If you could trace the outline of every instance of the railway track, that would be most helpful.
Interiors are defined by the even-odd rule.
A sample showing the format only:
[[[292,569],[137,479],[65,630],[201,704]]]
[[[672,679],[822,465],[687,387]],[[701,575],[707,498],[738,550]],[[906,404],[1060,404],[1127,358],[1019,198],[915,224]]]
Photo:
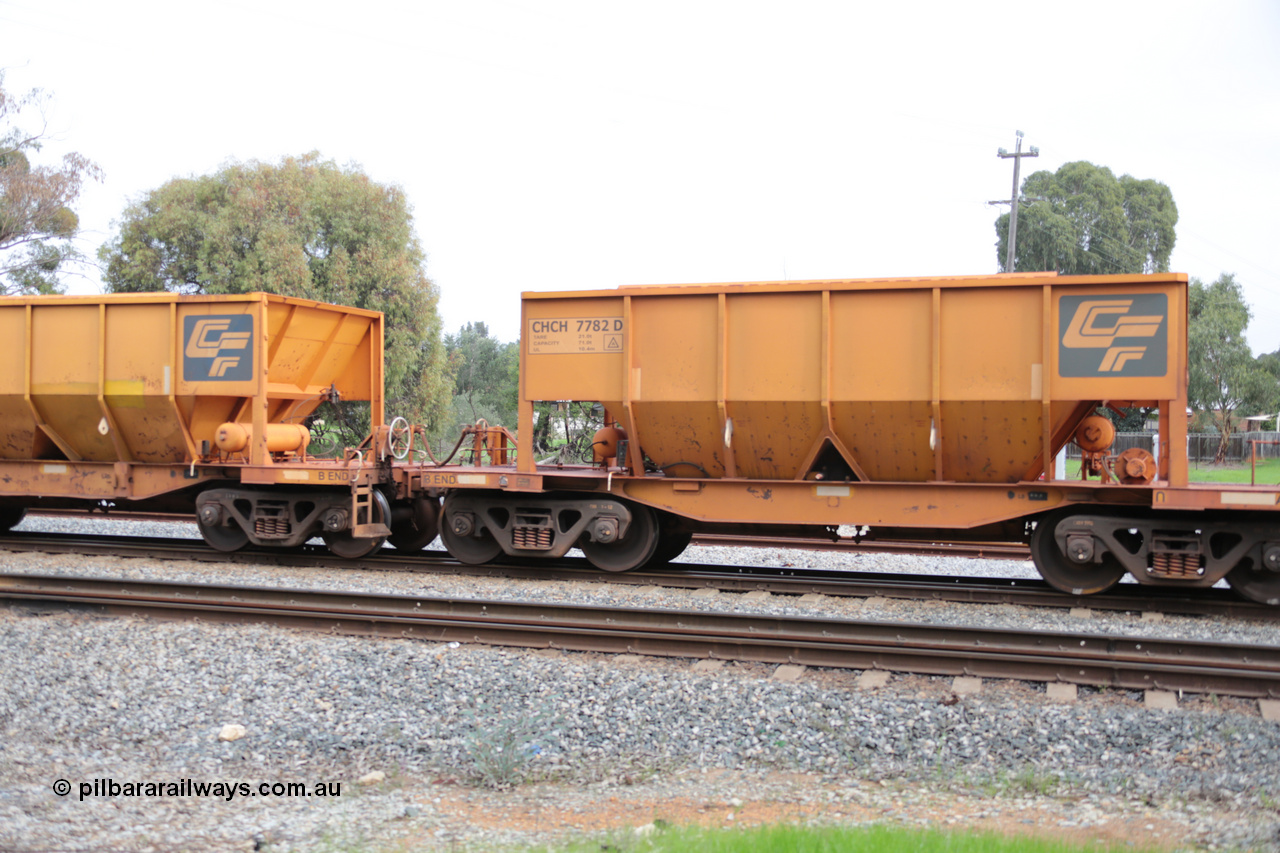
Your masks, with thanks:
[[[1174,615],[1222,616],[1270,621],[1280,620],[1280,609],[1240,599],[1228,589],[1201,589],[1192,596],[1167,588],[1122,584],[1106,593],[1077,597],[1059,591],[1039,579],[920,575],[785,568],[741,567],[680,563],[659,571],[636,571],[618,574],[601,572],[580,558],[524,565],[505,560],[482,566],[462,565],[443,551],[422,551],[407,556],[390,549],[358,561],[339,559],[320,546],[305,546],[291,551],[247,549],[230,553],[216,551],[198,539],[133,538],[118,536],[11,532],[0,537],[0,548],[11,550],[310,567],[429,572],[534,580],[580,581],[678,588],[714,588],[728,592],[766,591],[787,595],[811,594],[1065,608],[1077,607],[1124,612],[1158,612]]]
[[[860,540],[844,537],[834,540],[810,538],[712,534],[696,534],[693,540],[694,544],[724,547],[749,547],[824,551],[871,554],[898,554],[918,556],[937,556],[1018,560],[1030,560],[1030,551],[1026,545],[1007,543],[940,542],[936,543]],[[41,509],[28,512],[33,516],[69,518],[88,518],[100,520],[195,523],[194,516],[174,513],[143,513],[120,511],[105,513],[76,510]]]
[[[857,540],[843,537],[837,540],[832,540],[755,536],[732,536],[717,534],[699,534],[694,536],[693,544],[728,547],[752,547],[825,551],[868,554],[891,554],[1012,560],[1031,560],[1029,546],[1009,543],[976,543],[968,542],[946,543],[903,542],[874,540]]]
[[[1128,639],[1077,633],[983,629],[649,609],[600,608],[580,605],[462,600],[379,594],[329,593],[289,589],[0,574],[0,599],[14,606],[89,608],[111,614],[141,614],[155,617],[261,623],[346,634],[562,650],[747,661],[838,668],[1017,679],[1141,690],[1154,689],[1251,697],[1280,697],[1280,647],[1177,640]]]

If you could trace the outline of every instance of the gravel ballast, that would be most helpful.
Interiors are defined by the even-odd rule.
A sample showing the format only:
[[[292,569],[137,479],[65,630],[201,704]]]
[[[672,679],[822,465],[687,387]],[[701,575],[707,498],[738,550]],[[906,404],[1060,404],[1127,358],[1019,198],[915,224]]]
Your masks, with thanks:
[[[1174,712],[1146,708],[1140,693],[1082,689],[1076,703],[1050,702],[1042,684],[989,681],[978,695],[957,695],[949,679],[897,676],[879,690],[859,687],[857,671],[810,670],[788,683],[763,664],[695,666],[695,662],[332,636],[253,625],[221,625],[0,609],[4,686],[0,691],[0,850],[477,849],[662,820],[697,820],[723,826],[766,819],[921,822],[1129,840],[1183,849],[1280,849],[1280,725],[1262,719],[1255,701],[1185,695]],[[1277,645],[1277,629],[1269,624],[1172,616],[1156,623],[1127,613],[1080,617],[1049,609],[830,599],[818,602],[577,583],[484,580],[408,573],[324,570],[7,553],[3,571],[269,585],[443,596],[518,599],[976,625],[1031,624],[1050,629],[1165,637],[1210,637]],[[822,552],[766,552],[755,557],[822,566]],[[325,796],[286,796],[270,791],[282,782],[324,787]],[[83,521],[32,518],[21,529],[71,529]],[[134,523],[136,535],[185,535],[179,527]],[[981,561],[945,560],[947,572],[977,574]],[[908,570],[897,556],[867,570]],[[226,790],[199,795],[194,786],[221,782]],[[992,561],[997,574],[1011,576],[1011,564]]]

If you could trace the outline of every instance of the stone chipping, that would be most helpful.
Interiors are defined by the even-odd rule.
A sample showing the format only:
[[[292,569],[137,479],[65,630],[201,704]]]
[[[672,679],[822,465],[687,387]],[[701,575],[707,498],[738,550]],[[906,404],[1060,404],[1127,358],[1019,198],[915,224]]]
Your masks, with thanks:
[[[759,820],[878,821],[1055,833],[1086,840],[1116,838],[1176,849],[1280,849],[1280,724],[1263,720],[1255,700],[1183,695],[1173,711],[1146,708],[1141,693],[1080,688],[1074,701],[1051,700],[1044,684],[986,681],[978,693],[958,693],[950,679],[893,674],[883,686],[861,686],[859,671],[808,669],[788,682],[768,666],[743,662],[695,669],[694,661],[345,637],[253,625],[168,622],[12,607],[0,613],[0,850],[186,850],[483,849],[645,825],[655,819],[737,825]],[[1049,629],[1164,637],[1217,637],[1276,645],[1278,629],[1269,623],[1097,613],[1084,620],[1059,610],[833,598],[759,597],[589,583],[483,580],[415,573],[304,569],[0,552],[2,570],[473,597],[995,626],[1032,623]],[[917,570],[1010,576],[1015,563],[918,558]],[[823,566],[824,552],[736,551],[736,558]],[[189,526],[116,523],[139,535],[192,535]],[[907,572],[910,559],[861,556],[859,569]],[[735,561],[732,549],[697,549],[688,559]],[[22,529],[79,526],[86,522],[32,517]],[[324,795],[288,796],[279,787],[290,782]]]

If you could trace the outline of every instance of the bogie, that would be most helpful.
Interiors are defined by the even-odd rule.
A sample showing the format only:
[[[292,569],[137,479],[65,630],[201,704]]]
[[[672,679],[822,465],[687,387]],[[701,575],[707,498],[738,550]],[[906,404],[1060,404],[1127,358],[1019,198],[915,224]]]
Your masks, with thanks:
[[[656,512],[644,506],[608,497],[560,495],[530,495],[480,491],[454,491],[445,499],[441,532],[442,542],[454,557],[469,565],[487,562],[504,553],[515,558],[562,558],[572,547],[579,546],[591,564],[607,571],[626,571],[644,565],[653,555],[659,543],[659,527]]]
[[[370,519],[353,519],[351,491],[218,488],[201,492],[196,499],[196,521],[202,536],[211,547],[225,552],[236,551],[251,543],[260,547],[291,549],[319,535],[337,556],[353,559],[368,556],[376,552],[386,539],[386,526],[393,518],[389,500],[379,488],[369,489]],[[364,530],[377,531],[381,525],[383,535],[356,535]],[[422,510],[426,519],[431,520],[428,506]],[[415,531],[415,535],[425,535],[426,531]]]
[[[1132,510],[1099,511],[1095,509],[1075,508],[1049,513],[1037,520],[1031,551],[1039,572],[1053,587],[1078,595],[1105,591],[1126,573],[1142,584],[1192,588],[1210,587],[1224,578],[1245,597],[1266,603],[1280,603],[1280,543],[1269,541],[1276,527],[1261,518],[1195,515]]]

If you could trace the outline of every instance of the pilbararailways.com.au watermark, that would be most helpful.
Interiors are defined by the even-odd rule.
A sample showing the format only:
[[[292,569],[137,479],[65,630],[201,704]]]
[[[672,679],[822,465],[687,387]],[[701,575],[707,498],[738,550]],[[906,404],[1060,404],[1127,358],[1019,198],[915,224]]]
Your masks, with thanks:
[[[89,798],[132,797],[218,797],[229,802],[238,797],[341,797],[341,782],[318,782],[311,784],[300,782],[263,782],[255,784],[244,782],[203,782],[187,778],[167,782],[134,780],[119,782],[111,778],[78,782],[79,801]],[[52,786],[54,793],[65,798],[74,791],[72,783],[65,779],[57,779]]]

